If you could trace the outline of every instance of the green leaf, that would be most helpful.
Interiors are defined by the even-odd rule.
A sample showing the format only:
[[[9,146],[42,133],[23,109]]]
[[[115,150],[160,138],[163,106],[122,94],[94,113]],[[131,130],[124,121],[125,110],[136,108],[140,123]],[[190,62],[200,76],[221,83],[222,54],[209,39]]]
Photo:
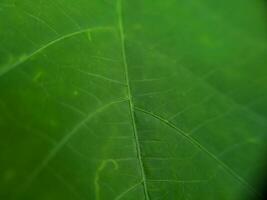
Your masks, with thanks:
[[[266,65],[267,61],[267,30],[265,4],[264,0],[227,0],[223,1],[203,0],[131,0],[74,0],[1,0],[0,5],[0,199],[11,200],[83,200],[87,199],[106,200],[144,200],[232,200],[260,198],[261,177],[264,169],[264,156],[266,151],[267,113],[266,95],[267,87]]]

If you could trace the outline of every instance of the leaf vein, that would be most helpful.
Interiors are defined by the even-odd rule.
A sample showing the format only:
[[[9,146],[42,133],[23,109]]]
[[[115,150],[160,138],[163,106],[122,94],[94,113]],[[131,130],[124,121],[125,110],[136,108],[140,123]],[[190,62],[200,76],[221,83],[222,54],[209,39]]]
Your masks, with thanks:
[[[144,109],[138,107],[134,107],[134,109],[138,111],[146,114],[160,121],[166,125],[173,129],[180,135],[190,142],[190,143],[198,148],[203,152],[205,153],[210,157],[217,162],[219,166],[232,176],[239,182],[245,186],[251,191],[256,194],[256,195],[261,196],[258,191],[254,188],[245,180],[227,165],[222,161],[215,155],[207,149],[191,136],[190,135],[186,133],[171,122],[158,115]]]
[[[97,109],[93,112],[89,113],[85,118],[75,125],[71,131],[66,134],[47,155],[33,171],[22,187],[26,190],[33,182],[43,170],[49,163],[58,153],[62,148],[78,131],[82,126],[86,124],[87,121],[91,119],[98,114],[102,112],[106,109],[115,104],[123,102],[128,101],[128,99],[121,99],[123,100],[119,100],[108,103],[101,107]]]
[[[125,39],[123,23],[122,3],[122,0],[117,0],[117,4],[118,20],[119,29],[121,41],[121,50],[125,71],[125,77],[127,85],[127,89],[129,100],[129,105],[134,134],[136,146],[137,155],[139,162],[144,190],[145,199],[150,200],[147,187],[146,175],[145,173],[143,159],[142,161],[141,148],[139,142],[138,134],[136,126],[135,115],[134,117],[133,101],[131,92],[129,76],[128,71],[128,67],[126,55],[125,46]]]
[[[111,27],[95,27],[93,28],[87,28],[83,29],[70,33],[63,35],[51,41],[46,44],[35,50],[31,53],[18,60],[18,61],[10,65],[5,66],[1,68],[0,69],[0,77],[4,75],[13,69],[26,62],[31,58],[33,57],[47,48],[65,39],[70,38],[77,35],[88,32],[88,31],[92,31],[109,30],[113,28]]]

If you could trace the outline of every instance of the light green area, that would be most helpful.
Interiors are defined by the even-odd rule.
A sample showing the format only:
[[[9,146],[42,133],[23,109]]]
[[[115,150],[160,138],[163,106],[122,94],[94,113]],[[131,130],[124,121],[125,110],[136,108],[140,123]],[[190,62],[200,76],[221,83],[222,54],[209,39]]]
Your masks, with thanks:
[[[227,0],[223,1],[203,0],[65,0],[0,0],[0,199],[9,200],[125,200],[239,200],[260,198],[260,187],[265,161],[267,134],[267,68],[267,24],[266,2],[262,0]]]

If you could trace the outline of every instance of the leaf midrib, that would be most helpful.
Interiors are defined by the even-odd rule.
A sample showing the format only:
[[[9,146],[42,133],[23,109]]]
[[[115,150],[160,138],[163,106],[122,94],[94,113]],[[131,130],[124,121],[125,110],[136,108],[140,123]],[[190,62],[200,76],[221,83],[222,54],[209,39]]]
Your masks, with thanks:
[[[134,113],[134,108],[133,101],[130,84],[128,67],[126,54],[125,45],[125,39],[123,21],[123,19],[122,0],[117,0],[117,4],[118,22],[120,35],[121,41],[121,50],[125,73],[125,78],[127,86],[127,90],[129,101],[129,106],[131,117],[133,128],[136,146],[137,156],[139,161],[139,165],[140,165],[142,179],[145,197],[146,200],[150,200],[150,198],[148,194],[148,190],[147,185],[146,176],[144,168],[144,164],[142,158],[140,145],[137,128],[136,127],[136,121]]]

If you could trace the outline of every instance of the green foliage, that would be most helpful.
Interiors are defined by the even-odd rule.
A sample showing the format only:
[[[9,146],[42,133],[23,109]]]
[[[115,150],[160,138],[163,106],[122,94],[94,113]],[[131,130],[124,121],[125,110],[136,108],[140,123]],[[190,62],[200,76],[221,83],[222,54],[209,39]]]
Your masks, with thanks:
[[[204,0],[23,0],[0,0],[0,200],[83,200],[87,199],[106,200],[235,200],[256,198],[260,196],[259,185],[263,168],[267,134],[267,106],[266,102],[267,80],[267,29],[264,0],[228,0],[222,1]]]

